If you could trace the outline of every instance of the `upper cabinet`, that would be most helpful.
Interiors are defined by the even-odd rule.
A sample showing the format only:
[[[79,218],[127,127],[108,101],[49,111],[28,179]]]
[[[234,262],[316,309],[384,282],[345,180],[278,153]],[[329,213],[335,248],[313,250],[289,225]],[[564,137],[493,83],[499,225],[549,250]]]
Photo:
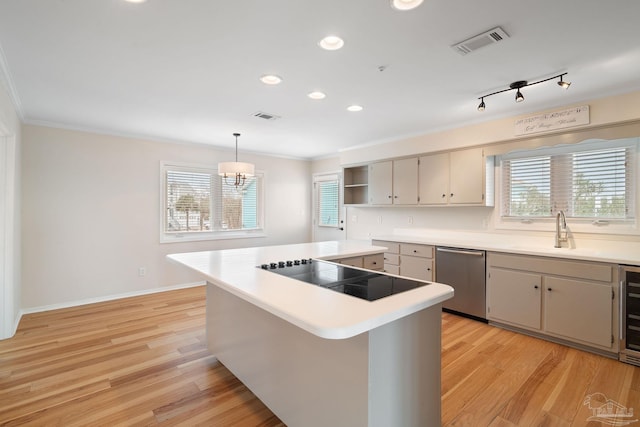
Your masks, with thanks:
[[[493,206],[493,185],[494,178],[493,157],[485,157],[482,147],[462,150],[425,155],[420,157],[387,160],[364,165],[344,168],[344,203],[349,206],[354,204],[376,206],[392,205],[427,206],[447,205],[476,206]]]
[[[485,157],[482,148],[468,149],[430,155],[420,156],[419,177],[420,205],[460,205],[493,206],[493,157]]]
[[[369,165],[369,203],[373,205],[415,205],[418,201],[418,158],[404,159],[380,162]]]
[[[427,205],[445,205],[449,203],[450,161],[449,153],[440,153],[438,154],[428,155],[420,157],[419,172],[419,196],[420,204]]]
[[[343,170],[344,192],[344,205],[351,205],[368,204],[368,168],[365,164],[364,166],[359,166],[344,168]]]

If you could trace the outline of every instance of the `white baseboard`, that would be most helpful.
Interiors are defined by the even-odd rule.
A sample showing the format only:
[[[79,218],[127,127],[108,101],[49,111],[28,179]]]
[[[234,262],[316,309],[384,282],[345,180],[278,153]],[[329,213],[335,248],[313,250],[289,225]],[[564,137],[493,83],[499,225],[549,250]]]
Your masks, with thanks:
[[[125,293],[100,297],[91,298],[80,300],[37,307],[25,309],[21,309],[14,329],[14,334],[20,320],[23,315],[65,308],[68,308],[83,305],[108,301],[125,298],[145,295],[174,290],[183,289],[205,285],[206,282],[202,281],[203,282],[196,282],[169,286]]]

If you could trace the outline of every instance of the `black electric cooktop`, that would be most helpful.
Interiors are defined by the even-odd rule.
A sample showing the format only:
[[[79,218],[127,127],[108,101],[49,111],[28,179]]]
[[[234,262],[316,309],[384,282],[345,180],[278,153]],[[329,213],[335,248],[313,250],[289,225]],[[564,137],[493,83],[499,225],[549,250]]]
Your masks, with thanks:
[[[302,260],[283,261],[266,264],[262,264],[259,268],[304,282],[323,287],[345,294],[370,301],[380,299],[390,295],[399,293],[427,285],[427,283],[409,279],[396,277],[368,270],[363,270],[325,261],[310,259],[300,259]]]

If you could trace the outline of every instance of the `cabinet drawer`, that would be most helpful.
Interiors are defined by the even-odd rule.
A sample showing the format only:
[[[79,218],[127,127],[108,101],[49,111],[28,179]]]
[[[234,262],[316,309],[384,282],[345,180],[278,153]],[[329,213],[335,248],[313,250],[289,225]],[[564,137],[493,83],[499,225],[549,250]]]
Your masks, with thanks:
[[[426,245],[415,244],[405,243],[400,243],[400,254],[405,255],[409,255],[419,257],[429,258],[433,258],[434,250],[434,246]]]
[[[399,270],[399,266],[397,265],[391,265],[385,264],[384,269],[385,272],[388,273],[398,275],[400,275]]]
[[[433,281],[433,260],[423,257],[402,255],[400,258],[400,275],[403,276],[422,280]]]
[[[379,240],[372,240],[372,245],[385,247],[387,248],[386,253],[390,253],[399,254],[400,250],[400,248],[399,250],[400,244],[396,242],[385,241]]]
[[[385,253],[384,256],[384,260],[385,266],[388,265],[399,265],[399,260],[400,258],[398,254],[389,253]]]
[[[339,263],[350,266],[362,268],[363,266],[363,257],[359,256],[361,257],[344,258],[339,260]]]
[[[379,270],[383,268],[384,262],[384,254],[375,254],[373,255],[368,255],[363,257],[363,268],[368,269],[375,270]]]

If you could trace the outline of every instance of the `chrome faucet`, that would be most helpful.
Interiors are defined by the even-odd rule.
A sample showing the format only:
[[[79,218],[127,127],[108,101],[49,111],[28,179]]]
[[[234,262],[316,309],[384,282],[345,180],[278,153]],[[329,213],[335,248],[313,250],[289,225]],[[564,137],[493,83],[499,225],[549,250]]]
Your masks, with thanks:
[[[556,226],[555,243],[554,248],[560,248],[562,242],[567,242],[568,240],[567,235],[567,231],[566,218],[564,213],[561,209],[557,214],[556,219]]]

